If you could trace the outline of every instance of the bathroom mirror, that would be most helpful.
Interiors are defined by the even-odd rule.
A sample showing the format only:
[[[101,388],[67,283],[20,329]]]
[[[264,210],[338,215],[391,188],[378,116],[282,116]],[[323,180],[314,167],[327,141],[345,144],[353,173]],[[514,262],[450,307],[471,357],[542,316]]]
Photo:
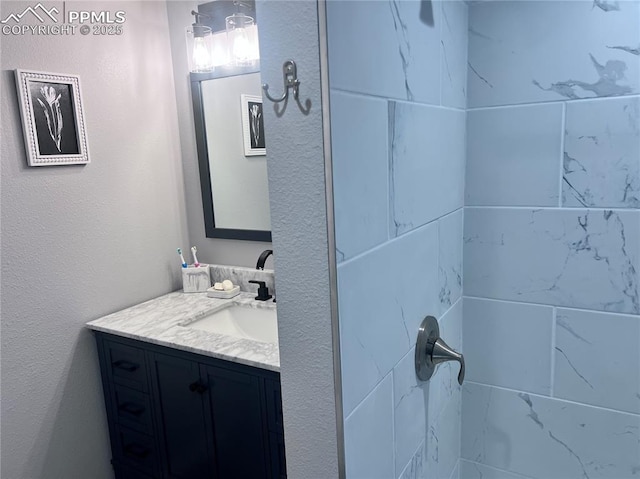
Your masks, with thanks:
[[[219,69],[211,73],[191,73],[191,85],[206,237],[260,241],[271,241],[271,235],[266,157],[265,153],[261,111],[261,86],[259,66],[228,69]]]
[[[234,1],[228,0],[217,0],[198,5],[197,23],[211,29],[212,35],[209,42],[212,71],[191,73],[190,77],[206,235],[208,237],[271,242],[266,147],[262,111],[261,86],[255,4],[253,0]]]

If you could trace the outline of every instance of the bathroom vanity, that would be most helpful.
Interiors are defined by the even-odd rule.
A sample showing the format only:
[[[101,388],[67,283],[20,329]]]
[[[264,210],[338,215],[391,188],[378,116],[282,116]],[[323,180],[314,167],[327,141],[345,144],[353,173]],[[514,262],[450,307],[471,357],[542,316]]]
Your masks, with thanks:
[[[91,322],[87,326],[95,331],[112,449],[112,461],[117,478],[265,478],[280,479],[286,476],[277,343],[262,342],[241,334],[220,334],[191,326],[222,309],[249,308],[275,312],[275,304],[254,301],[255,294],[244,293],[231,300],[214,299],[198,294],[175,292]]]

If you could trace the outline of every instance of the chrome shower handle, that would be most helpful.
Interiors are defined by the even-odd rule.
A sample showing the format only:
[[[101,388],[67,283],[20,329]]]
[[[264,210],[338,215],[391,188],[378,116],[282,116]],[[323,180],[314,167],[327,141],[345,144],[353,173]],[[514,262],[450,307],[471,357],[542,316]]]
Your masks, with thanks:
[[[427,316],[423,321],[419,329],[416,346],[415,357],[415,363],[416,373],[419,379],[425,381],[431,378],[435,371],[438,364],[448,361],[457,361],[461,367],[458,376],[458,381],[461,386],[463,382],[465,374],[465,367],[464,356],[448,346],[445,341],[440,338],[439,327],[437,320],[432,316]]]
[[[431,351],[432,362],[435,365],[448,361],[457,361],[460,366],[458,377],[458,381],[461,386],[463,382],[465,374],[465,367],[464,356],[451,348],[440,338],[438,338],[433,345]]]

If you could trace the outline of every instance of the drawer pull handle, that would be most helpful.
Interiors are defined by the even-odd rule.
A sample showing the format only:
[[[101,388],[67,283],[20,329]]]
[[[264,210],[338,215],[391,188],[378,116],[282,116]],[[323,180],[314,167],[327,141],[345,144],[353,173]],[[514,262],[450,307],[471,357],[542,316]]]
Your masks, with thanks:
[[[127,444],[124,448],[124,452],[129,455],[139,459],[144,459],[150,454],[150,450],[147,448],[138,444],[133,443],[131,444]]]
[[[120,405],[118,405],[118,409],[126,413],[130,414],[134,416],[139,416],[145,411],[145,407],[140,405],[135,404],[130,402],[127,402]]]
[[[119,360],[112,363],[114,367],[128,372],[133,372],[137,370],[140,366],[137,364],[129,361],[123,360]]]
[[[205,391],[206,393],[207,387],[198,381],[195,382],[189,385],[189,390],[192,392],[196,392],[200,394],[204,394]]]

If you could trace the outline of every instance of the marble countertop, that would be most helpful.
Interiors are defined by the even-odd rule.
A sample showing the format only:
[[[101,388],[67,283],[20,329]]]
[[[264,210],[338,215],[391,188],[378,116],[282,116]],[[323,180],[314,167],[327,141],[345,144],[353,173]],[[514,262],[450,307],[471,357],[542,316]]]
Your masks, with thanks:
[[[87,327],[93,330],[226,360],[279,372],[279,349],[277,343],[266,343],[193,329],[178,325],[205,316],[231,302],[239,303],[258,308],[276,308],[274,302],[259,302],[254,299],[255,294],[243,293],[231,299],[214,299],[200,293],[186,294],[180,291],[167,294],[87,323]]]

